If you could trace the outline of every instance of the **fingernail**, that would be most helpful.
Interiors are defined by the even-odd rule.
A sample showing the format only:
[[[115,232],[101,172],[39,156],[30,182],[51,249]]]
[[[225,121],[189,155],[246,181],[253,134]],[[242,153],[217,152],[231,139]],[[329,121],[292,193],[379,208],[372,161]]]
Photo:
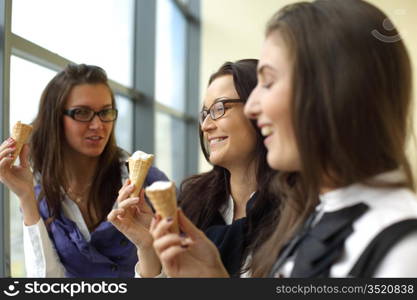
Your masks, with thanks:
[[[169,223],[173,221],[173,217],[169,217],[165,220]]]

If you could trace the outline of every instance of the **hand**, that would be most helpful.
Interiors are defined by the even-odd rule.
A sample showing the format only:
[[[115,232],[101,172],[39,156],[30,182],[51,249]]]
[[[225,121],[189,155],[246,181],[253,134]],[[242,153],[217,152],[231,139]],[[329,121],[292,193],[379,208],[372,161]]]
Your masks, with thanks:
[[[20,154],[20,165],[16,166],[12,166],[13,157],[13,153],[16,149],[16,142],[11,138],[9,138],[0,145],[0,181],[3,183],[21,199],[34,198],[33,175],[30,169],[29,158],[29,146],[26,144],[24,145]]]
[[[128,198],[134,189],[134,185],[130,184],[130,180],[126,180],[119,192],[119,195],[117,199],[118,207],[110,212],[107,217],[108,221],[110,222],[132,242],[139,249],[152,247],[153,239],[149,231],[149,227],[153,216],[153,212],[145,200],[143,189],[138,197],[132,198]]]
[[[162,264],[164,270],[169,277],[229,277],[229,276],[222,263],[216,246],[206,237],[204,233],[194,226],[194,224],[179,209],[178,216],[179,226],[183,233],[179,234],[170,233],[169,229],[173,222],[170,218],[161,220],[160,216],[152,220],[150,231],[154,239],[153,246]]]

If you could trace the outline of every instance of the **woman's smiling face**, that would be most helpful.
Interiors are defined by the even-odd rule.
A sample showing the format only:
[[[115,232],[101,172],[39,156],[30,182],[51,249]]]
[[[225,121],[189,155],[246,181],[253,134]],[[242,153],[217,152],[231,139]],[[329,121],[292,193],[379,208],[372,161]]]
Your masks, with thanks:
[[[207,116],[201,125],[201,129],[203,132],[205,142],[208,148],[210,163],[229,169],[237,165],[248,165],[252,160],[255,154],[256,138],[256,132],[250,121],[245,116],[243,110],[243,103],[225,103],[225,114],[216,120],[211,119],[210,115]],[[232,75],[224,75],[217,78],[211,83],[207,89],[204,101],[204,109],[209,109],[213,104],[222,100],[233,99],[240,99],[235,87]]]
[[[269,34],[264,42],[258,67],[258,85],[251,94],[245,106],[245,112],[248,117],[253,119],[257,119],[257,124],[265,138],[264,142],[268,151],[267,158],[268,163],[273,169],[285,171],[295,171],[300,170],[300,159],[292,123],[291,109],[292,93],[292,82],[293,64],[286,45],[283,39],[278,32],[273,32]]]

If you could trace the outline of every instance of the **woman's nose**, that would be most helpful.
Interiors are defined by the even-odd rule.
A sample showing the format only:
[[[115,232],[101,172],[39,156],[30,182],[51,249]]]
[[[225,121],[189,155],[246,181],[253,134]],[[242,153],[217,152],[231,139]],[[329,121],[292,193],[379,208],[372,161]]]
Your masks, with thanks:
[[[95,129],[99,128],[103,126],[103,122],[101,120],[98,115],[95,115],[91,121],[90,120],[89,127],[91,129]]]
[[[252,92],[247,101],[244,108],[244,112],[248,119],[257,119],[261,111],[261,109],[259,101],[257,99],[256,93],[253,93],[256,91]]]

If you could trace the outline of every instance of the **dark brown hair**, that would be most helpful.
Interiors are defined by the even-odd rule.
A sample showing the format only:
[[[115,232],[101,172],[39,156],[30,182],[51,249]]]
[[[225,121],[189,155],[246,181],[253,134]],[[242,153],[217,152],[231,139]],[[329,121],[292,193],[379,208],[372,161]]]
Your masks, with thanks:
[[[103,84],[109,88],[112,100],[112,105],[115,109],[115,101],[113,93],[109,87],[105,71],[100,67],[82,64],[78,65],[70,64],[50,81],[42,93],[38,113],[33,123],[33,132],[30,145],[31,149],[31,157],[34,173],[40,178],[41,190],[38,200],[45,197],[48,205],[49,213],[51,217],[50,221],[59,216],[61,209],[61,202],[64,198],[62,189],[66,190],[68,186],[63,171],[70,162],[64,160],[63,153],[65,142],[65,136],[63,126],[63,112],[68,95],[75,86],[82,84]],[[99,221],[94,227],[103,220],[111,209],[118,192],[121,187],[121,176],[120,163],[121,151],[116,145],[114,130],[114,125],[108,142],[101,156],[93,180],[89,196],[88,209],[89,214],[91,218],[93,209]]]
[[[313,210],[318,203],[319,190],[330,180],[331,187],[342,187],[357,182],[365,182],[371,185],[389,185],[383,182],[370,182],[369,179],[379,173],[400,168],[406,173],[406,179],[398,185],[414,188],[410,166],[405,154],[405,146],[410,125],[411,72],[408,54],[402,41],[391,43],[379,39],[371,34],[375,30],[386,36],[398,35],[397,30],[387,31],[383,26],[383,22],[388,19],[379,9],[361,0],[320,0],[310,3],[298,3],[287,6],[274,15],[267,25],[266,36],[280,34],[286,43],[293,63],[292,93],[293,97],[291,105],[293,127],[301,161],[301,171],[289,174],[282,173],[279,182],[280,189],[285,195],[282,200],[281,217],[272,236],[253,257],[253,277],[266,276],[285,242],[291,238],[298,227]]]
[[[200,229],[205,230],[211,225],[220,208],[227,202],[230,195],[230,174],[228,170],[222,167],[214,165],[211,171],[201,174],[192,176],[182,182],[180,189],[179,202],[184,212]],[[255,204],[250,210],[247,216],[248,231],[244,257],[252,251],[268,237],[272,229],[271,225],[277,212],[278,202],[278,198],[273,189],[271,182],[276,172],[269,167],[266,161],[266,149],[263,143],[263,138],[257,125],[252,120],[252,125],[256,132],[255,160],[257,164],[256,171],[256,178],[258,195]],[[234,62],[226,62],[210,77],[209,84],[219,77],[227,75],[232,75],[235,88],[240,98],[246,102],[250,94],[257,84],[256,69],[258,60],[252,59],[245,59]],[[205,146],[203,134],[199,126],[200,145],[206,159],[209,163],[209,155]]]

